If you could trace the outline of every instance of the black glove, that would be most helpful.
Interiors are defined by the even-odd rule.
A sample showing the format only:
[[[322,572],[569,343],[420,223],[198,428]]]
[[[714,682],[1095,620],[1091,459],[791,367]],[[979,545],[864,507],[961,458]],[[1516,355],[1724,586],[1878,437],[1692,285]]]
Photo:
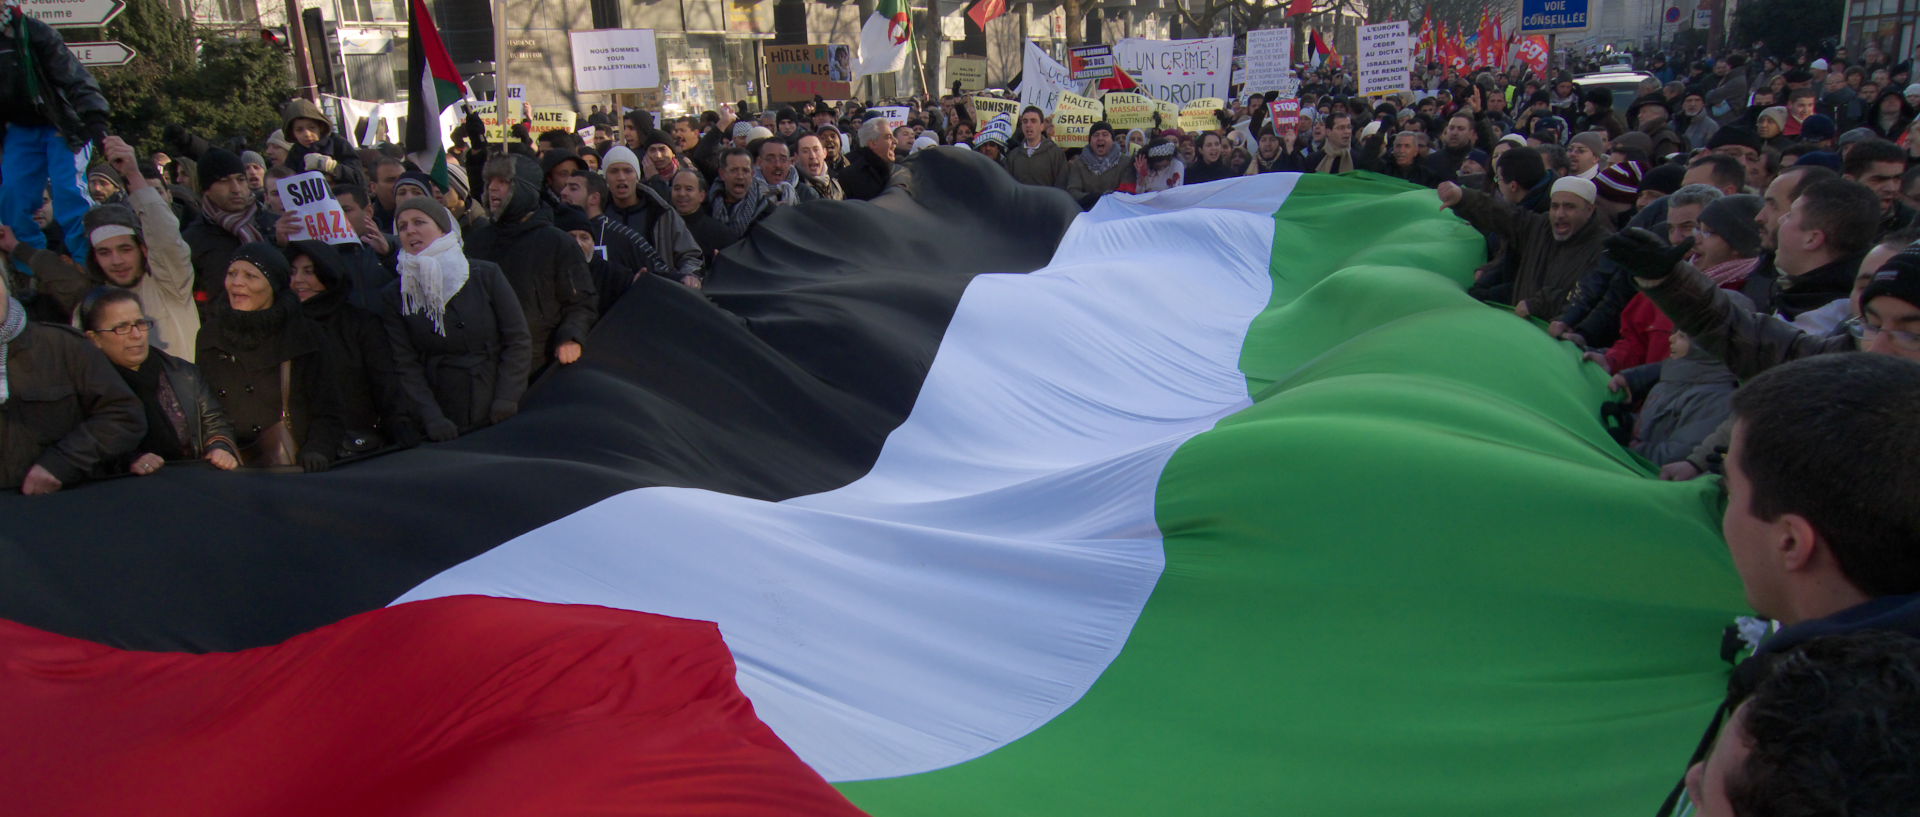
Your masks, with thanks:
[[[458,435],[458,428],[452,421],[444,417],[440,417],[427,421],[425,430],[428,439],[437,442],[445,442],[455,439]]]
[[[330,459],[324,452],[310,450],[302,452],[299,456],[299,463],[303,470],[308,473],[323,472],[329,469]]]
[[[97,147],[101,146],[104,140],[109,134],[107,118],[103,113],[89,113],[84,116],[83,123],[83,130],[87,143]]]
[[[497,424],[517,414],[517,403],[512,401],[496,400],[491,403],[490,419],[492,423]]]
[[[1631,228],[1606,239],[1604,243],[1604,255],[1636,278],[1648,280],[1663,280],[1694,246],[1694,239],[1690,237],[1677,246],[1670,247],[1655,234],[1642,228]]]

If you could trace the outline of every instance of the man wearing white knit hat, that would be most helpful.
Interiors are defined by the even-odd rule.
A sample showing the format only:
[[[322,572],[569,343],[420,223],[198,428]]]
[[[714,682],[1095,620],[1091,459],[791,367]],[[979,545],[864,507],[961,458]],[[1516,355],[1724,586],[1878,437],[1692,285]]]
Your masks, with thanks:
[[[1476,283],[1469,293],[1480,299],[1513,305],[1519,315],[1558,315],[1579,279],[1599,261],[1604,239],[1610,234],[1603,219],[1595,218],[1597,190],[1593,182],[1577,177],[1563,177],[1552,184],[1548,211],[1545,215],[1522,210],[1477,191],[1466,190],[1450,182],[1441,184],[1437,191],[1443,207],[1452,209],[1481,232],[1503,237],[1510,263]]]
[[[616,146],[607,151],[601,163],[611,200],[602,216],[629,229],[644,241],[639,255],[647,261],[648,271],[697,288],[705,274],[703,255],[696,241],[677,212],[656,192],[642,182],[640,161],[633,151],[624,146]]]

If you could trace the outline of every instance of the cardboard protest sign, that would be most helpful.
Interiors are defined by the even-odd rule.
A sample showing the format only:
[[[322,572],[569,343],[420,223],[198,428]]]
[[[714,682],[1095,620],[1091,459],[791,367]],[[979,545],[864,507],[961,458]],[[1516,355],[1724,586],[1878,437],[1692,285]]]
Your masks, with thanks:
[[[1179,112],[1177,120],[1178,127],[1185,132],[1192,133],[1220,129],[1220,122],[1215,113],[1217,109],[1210,107],[1191,107],[1184,108]]]
[[[962,93],[983,90],[986,86],[987,61],[985,57],[977,56],[953,55],[946,58],[945,65],[947,76],[946,87],[951,87],[952,82],[959,82]]]
[[[878,115],[886,120],[890,128],[898,128],[906,125],[910,114],[910,108],[903,106],[884,106],[867,108],[869,115]]]
[[[1413,54],[1408,20],[1360,26],[1358,36],[1358,61],[1356,75],[1359,93],[1363,95],[1384,94],[1407,90],[1411,87],[1410,74]]]
[[[829,100],[848,99],[851,95],[851,87],[853,59],[851,45],[809,44],[807,45],[765,46],[770,98],[776,102],[791,102],[811,100],[816,95]]]
[[[1062,148],[1077,148],[1086,146],[1091,127],[1096,121],[1101,121],[1102,107],[1099,101],[1068,92],[1060,95],[1053,118],[1053,140]]]
[[[1105,108],[1106,121],[1117,130],[1148,129],[1154,127],[1152,116],[1154,111],[1153,101],[1144,95],[1126,92],[1108,92],[1101,98]]]
[[[1268,104],[1270,116],[1276,133],[1285,128],[1292,128],[1297,129],[1299,125],[1301,104],[1299,99],[1280,99]]]
[[[536,133],[557,129],[573,132],[577,117],[577,112],[568,107],[562,106],[540,106],[533,109],[532,121]]]
[[[990,121],[995,114],[1004,113],[1008,114],[1010,118],[1017,118],[1022,106],[1019,101],[994,97],[977,96],[973,98],[973,106],[981,121]]]
[[[1247,93],[1283,90],[1291,76],[1292,30],[1287,28],[1257,30],[1247,31],[1246,68],[1238,78]]]
[[[1168,101],[1157,99],[1152,99],[1154,112],[1160,116],[1160,127],[1171,127],[1176,126],[1181,110],[1180,106]]]
[[[309,171],[276,181],[276,191],[285,209],[298,217],[299,228],[288,240],[316,240],[331,244],[361,243],[358,234],[337,201],[332,197],[325,174],[315,171]]]
[[[1106,79],[1112,76],[1115,64],[1111,45],[1087,45],[1070,48],[1068,65],[1071,79],[1075,81]]]
[[[609,93],[634,91],[661,86],[660,70],[654,31],[650,29],[604,29],[569,32],[576,90],[581,93]]]
[[[1115,53],[1119,66],[1140,84],[1142,92],[1156,100],[1167,100],[1179,108],[1204,97],[1224,97],[1228,94],[1234,37],[1186,40],[1151,40],[1139,38],[1124,38],[1115,45]]]

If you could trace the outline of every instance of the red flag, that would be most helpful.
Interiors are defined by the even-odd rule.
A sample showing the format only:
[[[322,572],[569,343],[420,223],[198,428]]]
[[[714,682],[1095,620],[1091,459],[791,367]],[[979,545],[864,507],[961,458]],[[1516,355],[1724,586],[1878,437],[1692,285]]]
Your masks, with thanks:
[[[1121,66],[1115,65],[1113,75],[1100,81],[1097,86],[1100,90],[1117,91],[1130,91],[1138,88],[1138,84]]]
[[[1300,15],[1312,13],[1313,0],[1291,0],[1286,16],[1290,17]]]
[[[1548,72],[1548,42],[1545,36],[1537,35],[1523,38],[1518,51],[1518,59],[1528,65],[1536,75],[1543,76]]]
[[[1007,13],[1008,9],[1007,0],[978,0],[966,14],[984,31],[988,23],[992,20]]]

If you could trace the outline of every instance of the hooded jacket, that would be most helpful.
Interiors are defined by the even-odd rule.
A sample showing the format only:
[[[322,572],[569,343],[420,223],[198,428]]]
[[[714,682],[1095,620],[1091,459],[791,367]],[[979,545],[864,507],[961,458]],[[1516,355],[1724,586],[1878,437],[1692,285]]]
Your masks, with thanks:
[[[1694,346],[1684,358],[1668,358],[1660,363],[1660,380],[1647,394],[1634,429],[1634,440],[1629,449],[1662,466],[1683,459],[1718,428],[1731,414],[1731,398],[1738,384],[1732,372],[1706,349]]]
[[[306,158],[310,153],[323,155],[350,169],[356,178],[351,179],[357,183],[363,182],[364,178],[358,153],[347,140],[335,131],[331,122],[314,102],[303,98],[294,98],[282,108],[283,132],[292,143],[285,164],[296,171],[307,171]],[[293,122],[297,119],[310,119],[321,123],[323,129],[322,136],[311,146],[301,145],[294,136]],[[337,171],[328,175],[339,178]]]
[[[305,240],[291,242],[287,250],[288,259],[303,255],[313,261],[314,275],[327,288],[300,304],[300,310],[323,329],[335,353],[341,420],[344,427],[341,454],[365,453],[392,441],[408,445],[418,441],[418,434],[407,417],[406,405],[398,386],[394,357],[382,322],[376,315],[358,306],[354,297],[358,284],[351,278],[345,260],[325,242]]]
[[[596,295],[586,260],[574,238],[553,225],[551,213],[539,203],[543,181],[539,165],[528,157],[511,155],[490,160],[484,171],[489,178],[510,177],[513,191],[504,210],[494,222],[468,231],[467,256],[497,264],[518,297],[531,339],[530,370],[538,370],[560,343],[570,342],[583,343],[597,316]]]

